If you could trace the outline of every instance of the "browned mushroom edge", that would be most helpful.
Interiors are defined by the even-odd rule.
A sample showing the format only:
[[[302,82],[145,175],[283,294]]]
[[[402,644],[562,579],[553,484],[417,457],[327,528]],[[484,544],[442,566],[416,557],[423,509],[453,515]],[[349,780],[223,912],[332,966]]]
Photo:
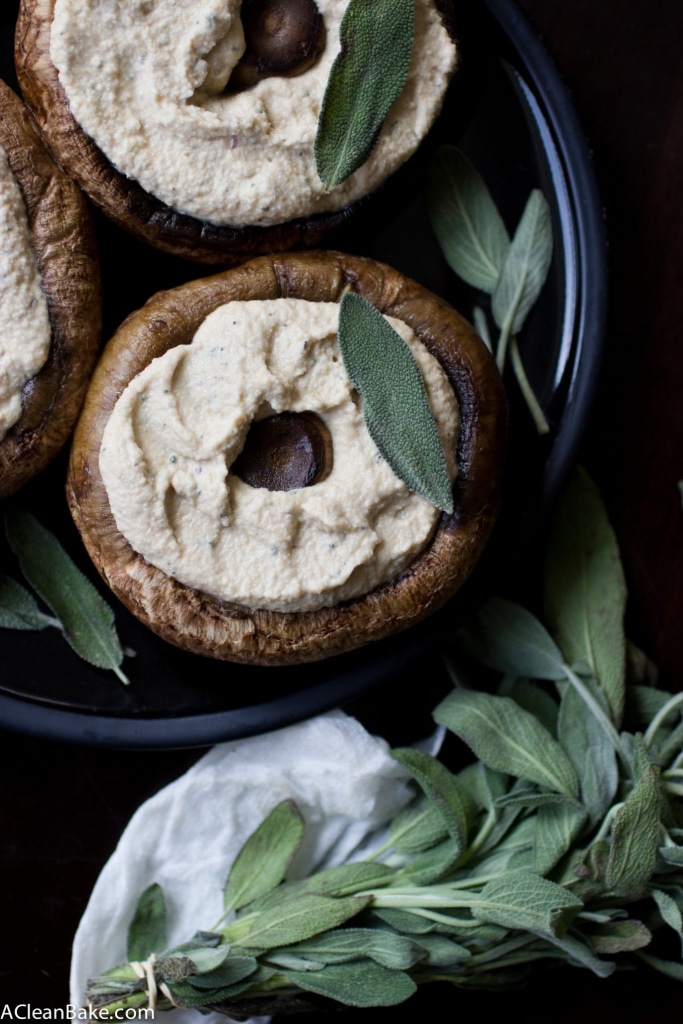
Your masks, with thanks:
[[[24,196],[33,245],[47,302],[52,332],[49,356],[43,368],[23,389],[21,417],[0,442],[0,498],[6,498],[44,468],[63,446],[73,429],[98,352],[101,328],[98,260],[89,209],[75,183],[58,168],[48,153],[26,108],[8,86],[0,81],[0,142],[7,153],[9,164]]]
[[[492,529],[500,494],[507,415],[505,395],[494,361],[470,325],[442,300],[388,266],[360,257],[324,252],[260,257],[241,267],[158,294],[126,320],[107,347],[92,381],[74,439],[67,488],[71,511],[93,561],[114,593],[131,611],[162,638],[192,652],[245,663],[273,665],[312,661],[356,648],[410,626],[442,606],[470,575]],[[251,609],[223,602],[178,583],[137,555],[116,528],[99,470],[99,453],[104,427],[121,392],[150,361],[176,345],[188,343],[206,316],[225,301],[293,297],[316,301],[338,301],[349,284],[384,313],[405,321],[444,367],[458,399],[461,414],[453,515],[443,514],[430,544],[401,575],[357,599],[312,612],[282,613]]]
[[[363,199],[339,211],[314,215],[267,227],[250,226],[242,227],[220,226],[181,213],[149,194],[136,182],[118,171],[72,116],[68,100],[50,57],[50,36],[55,0],[21,0],[15,38],[15,62],[22,93],[49,145],[60,164],[114,223],[135,236],[164,251],[206,264],[233,266],[259,254],[320,245],[328,232],[339,226],[363,203]],[[453,23],[453,0],[437,0],[436,5],[451,37],[455,38]]]

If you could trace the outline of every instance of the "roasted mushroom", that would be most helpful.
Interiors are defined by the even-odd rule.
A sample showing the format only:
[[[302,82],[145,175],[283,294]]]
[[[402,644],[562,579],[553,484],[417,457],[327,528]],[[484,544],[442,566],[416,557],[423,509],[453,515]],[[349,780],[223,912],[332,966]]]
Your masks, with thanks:
[[[429,61],[412,72],[402,100],[406,112],[421,111],[419,131],[397,115],[401,129],[391,128],[392,147],[404,138],[405,152],[392,154],[370,173],[367,165],[351,178],[353,192],[345,193],[348,182],[328,194],[317,179],[312,155],[315,120],[333,54],[327,52],[330,34],[320,18],[321,0],[256,0],[244,5],[247,49],[236,66],[230,67],[230,52],[238,43],[210,28],[202,29],[188,54],[168,57],[168,71],[194,61],[210,68],[203,83],[192,85],[200,76],[195,67],[177,92],[184,97],[179,106],[184,125],[180,136],[168,127],[168,103],[160,117],[143,125],[138,114],[129,111],[130,99],[116,92],[112,106],[116,138],[125,139],[124,125],[134,126],[133,161],[127,165],[124,150],[113,152],[101,140],[102,149],[75,119],[60,76],[51,57],[51,36],[56,0],[22,0],[16,35],[16,66],[23,94],[58,161],[114,223],[160,249],[206,263],[231,266],[260,253],[320,245],[326,233],[344,221],[355,202],[375,188],[410,155],[438,112],[455,59],[452,22],[452,0],[418,0],[418,23],[437,27],[450,51],[446,57],[435,57],[429,47],[415,44],[416,59]],[[72,41],[70,52],[87,66],[88,94],[99,96],[135,76],[135,68],[120,70],[91,54],[86,40]],[[291,164],[282,170],[255,144],[261,124],[277,145],[285,129],[295,131],[282,148]],[[161,164],[175,175],[192,162],[199,168],[201,180],[182,188],[161,170]],[[136,167],[143,147],[149,146],[150,159],[161,159],[142,186]],[[197,146],[220,136],[225,144],[220,157],[198,151]],[[165,80],[140,90],[144,96],[156,95],[166,99],[169,90]],[[294,98],[276,96],[273,83],[286,83]],[[221,113],[225,101],[240,103],[235,116]],[[216,41],[207,54],[201,45],[202,31]],[[298,129],[297,116],[309,112],[314,122]],[[267,174],[267,188],[251,191],[253,182]],[[315,101],[309,98],[309,75],[316,75]],[[245,120],[244,103],[251,97],[256,106]],[[92,20],[86,15],[76,23],[89,29]],[[144,19],[150,5],[134,5]],[[149,66],[155,63],[144,51],[139,59]],[[238,189],[242,189],[237,210],[231,213]],[[190,126],[190,118],[205,116],[201,124]],[[274,106],[281,111],[277,125],[273,121]],[[133,61],[128,45],[121,50]],[[188,104],[187,90],[196,90]],[[289,212],[279,212],[284,201]],[[269,90],[262,100],[260,88]]]
[[[24,197],[33,247],[47,304],[51,334],[49,354],[41,370],[24,385],[21,397],[22,407],[20,417],[0,441],[0,498],[8,497],[48,464],[69,437],[79,412],[89,377],[97,357],[100,337],[100,297],[97,253],[87,204],[76,186],[53,161],[46,150],[30,115],[19,99],[4,83],[0,82],[0,144],[6,153],[9,165]]]
[[[73,445],[67,489],[71,511],[93,561],[115,594],[135,615],[166,640],[195,653],[251,664],[273,665],[311,661],[347,651],[410,626],[442,606],[470,574],[490,534],[499,501],[507,409],[501,381],[491,356],[469,325],[448,304],[384,264],[331,252],[260,257],[245,266],[156,295],[139,311],[127,319],[107,347],[91,385]],[[456,454],[457,469],[453,514],[442,514],[431,540],[410,565],[393,578],[360,597],[311,611],[279,612],[231,604],[191,588],[147,562],[118,531],[100,469],[101,439],[119,397],[154,359],[191,340],[208,315],[233,300],[296,298],[316,302],[336,302],[349,287],[368,299],[378,310],[407,324],[444,369],[460,406],[460,424]],[[324,451],[315,458],[325,463]]]
[[[265,77],[300,75],[310,67],[319,55],[324,42],[324,23],[315,0],[290,0],[284,5],[281,0],[243,0],[241,11],[246,43],[246,50],[230,76],[229,88],[234,89],[248,88]]]

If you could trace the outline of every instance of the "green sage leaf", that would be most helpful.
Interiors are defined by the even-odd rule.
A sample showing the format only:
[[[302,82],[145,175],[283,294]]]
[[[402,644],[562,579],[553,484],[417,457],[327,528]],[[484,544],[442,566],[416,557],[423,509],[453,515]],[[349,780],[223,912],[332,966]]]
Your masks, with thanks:
[[[192,987],[204,990],[225,988],[233,985],[251,976],[259,966],[256,958],[244,956],[228,956],[226,951],[226,957],[211,970],[206,970],[201,973],[188,977],[187,981]]]
[[[514,602],[500,598],[492,598],[483,607],[469,626],[458,632],[458,645],[467,653],[489,667],[510,675],[546,680],[565,679],[564,662],[561,652],[545,628],[532,613]]]
[[[340,963],[361,959],[370,959],[393,970],[407,970],[422,958],[424,953],[420,945],[404,936],[387,931],[373,928],[350,928],[335,930],[289,948],[288,952],[303,955],[310,959],[319,960],[325,964]]]
[[[318,176],[328,191],[345,180],[369,158],[390,109],[404,88],[410,64],[414,29],[414,0],[384,0],[380,3],[369,3],[365,0],[350,0],[340,26],[341,49],[332,66],[322,103],[314,149]]]
[[[424,752],[411,748],[392,750],[392,756],[408,770],[423,790],[427,798],[440,814],[455,847],[454,853],[457,858],[464,849],[467,841],[468,825],[468,801],[467,796],[456,776],[435,758]]]
[[[411,935],[422,935],[434,931],[436,927],[436,922],[423,916],[419,912],[389,908],[373,908],[373,917],[379,918],[383,922],[401,933]]]
[[[453,512],[452,490],[445,455],[429,403],[423,377],[409,347],[374,306],[358,294],[347,292],[341,301],[339,320],[339,344],[346,369],[363,402],[364,417],[371,437],[395,474],[413,491],[423,496],[439,508],[448,512]]]
[[[543,690],[538,684],[527,679],[505,676],[498,690],[499,695],[508,697],[539,720],[542,725],[556,738],[559,707],[555,699]]]
[[[533,869],[541,875],[547,875],[557,863],[568,851],[586,823],[587,816],[582,806],[566,803],[558,805],[547,805],[539,809],[536,815],[536,826]]]
[[[439,809],[425,800],[421,800],[416,805],[412,804],[399,813],[390,826],[390,840],[394,849],[400,852],[414,853],[429,849],[441,842],[448,834],[448,830],[444,821],[444,817]]]
[[[472,954],[466,947],[442,935],[422,935],[419,940],[419,944],[426,953],[424,964],[428,966],[450,966],[463,963],[471,958]]]
[[[224,909],[225,913],[245,906],[278,886],[300,845],[303,837],[304,821],[292,800],[285,800],[276,806],[246,841],[231,868],[224,892]]]
[[[224,930],[226,941],[233,946],[242,946],[257,949],[269,949],[293,944],[338,926],[357,914],[370,902],[371,897],[350,897],[337,899],[311,894],[303,894],[298,899],[248,917],[239,919]]]
[[[538,298],[546,279],[552,257],[553,244],[550,211],[547,201],[539,190],[533,190],[530,196],[504,260],[492,301],[492,313],[497,325],[511,335],[519,333],[530,310]]]
[[[615,816],[611,834],[611,844],[606,876],[607,887],[619,894],[633,900],[645,895],[655,866],[660,838],[659,816],[660,798],[658,771],[655,766],[649,765]]]
[[[573,766],[559,744],[536,719],[509,699],[478,692],[460,691],[452,692],[436,709],[433,717],[462,739],[480,759],[494,769],[534,782],[574,799],[578,796],[578,781]]]
[[[677,981],[683,981],[683,963],[672,961],[668,961],[658,957],[639,951],[638,956],[651,967],[660,973]]]
[[[590,936],[590,944],[595,953],[613,955],[622,952],[629,952],[646,947],[652,941],[652,935],[648,928],[641,922],[636,920],[625,920],[621,921],[613,921],[608,924],[602,925]]]
[[[443,146],[438,148],[429,166],[428,193],[429,218],[446,260],[453,271],[465,282],[489,294],[493,294],[510,244],[509,236],[502,219],[486,185],[478,172],[466,156],[454,146]]]
[[[333,999],[346,1005],[355,1007],[392,1006],[404,1001],[416,992],[417,986],[410,976],[402,971],[391,970],[371,961],[365,962],[357,961],[348,965],[329,965],[319,972],[286,972],[287,979],[302,989]]]
[[[381,863],[365,862],[357,862],[326,869],[307,878],[287,882],[252,903],[249,907],[249,913],[273,908],[297,899],[304,894],[314,894],[335,897],[350,896],[361,890],[380,888],[389,884],[396,873],[397,869]]]
[[[577,933],[558,936],[548,936],[547,939],[551,944],[565,953],[567,960],[571,965],[583,967],[589,969],[597,976],[603,978],[608,977],[616,970],[615,962],[601,960],[584,940]]]
[[[673,929],[678,934],[681,939],[683,950],[683,916],[681,910],[681,905],[668,893],[660,889],[652,888],[651,894],[657,906],[663,921]]]
[[[597,824],[603,819],[615,797],[619,781],[618,763],[614,748],[606,743],[603,728],[574,688],[567,686],[563,694],[558,723],[558,738],[573,764],[579,778],[582,802],[592,824]]]
[[[435,883],[451,870],[457,861],[462,851],[452,839],[448,839],[431,849],[417,855],[403,867],[403,872],[413,885],[424,886]]]
[[[668,864],[678,867],[683,867],[683,847],[679,846],[674,846],[672,847],[660,847],[658,851],[662,859]]]
[[[6,628],[24,630],[41,630],[50,626],[61,628],[61,623],[43,613],[32,595],[20,584],[8,576],[0,575],[0,628]]]
[[[490,882],[485,886],[471,907],[472,914],[476,919],[514,929],[521,929],[549,937],[560,936],[583,907],[582,902],[561,886],[528,871],[517,871]]]
[[[584,470],[578,469],[569,485],[553,519],[545,568],[544,594],[545,618],[569,664],[583,663],[605,692],[613,720],[618,727],[624,712],[626,647],[623,623],[626,600],[626,586],[616,539],[598,490]]]
[[[166,908],[163,890],[159,884],[153,882],[141,895],[138,901],[133,919],[128,929],[126,954],[129,961],[144,961],[154,952],[159,952],[165,948],[167,940]]]
[[[128,682],[120,667],[123,660],[123,651],[116,632],[113,612],[86,577],[76,567],[52,533],[46,529],[29,513],[11,504],[5,510],[5,524],[8,541],[19,562],[22,573],[31,586],[59,620],[66,639],[75,652],[86,661],[97,667],[114,671],[123,682]]]

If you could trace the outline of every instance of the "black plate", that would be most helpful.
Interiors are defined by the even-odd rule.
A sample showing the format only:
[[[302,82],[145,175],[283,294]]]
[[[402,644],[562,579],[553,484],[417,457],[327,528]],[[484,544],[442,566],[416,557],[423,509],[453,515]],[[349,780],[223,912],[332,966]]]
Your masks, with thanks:
[[[426,220],[421,187],[425,156],[440,142],[458,143],[469,154],[486,179],[510,226],[516,224],[531,188],[540,186],[551,204],[556,248],[547,286],[523,333],[522,352],[531,381],[554,427],[549,439],[538,440],[511,381],[511,432],[508,478],[501,521],[483,562],[462,595],[442,613],[407,632],[354,653],[303,667],[268,669],[219,663],[178,651],[156,638],[114,601],[122,642],[138,654],[126,662],[130,687],[80,661],[54,629],[37,634],[3,631],[0,637],[0,722],[8,728],[77,742],[147,748],[197,746],[277,728],[346,702],[412,667],[434,649],[445,628],[518,565],[528,542],[546,515],[573,461],[595,388],[602,353],[605,306],[605,247],[601,209],[584,138],[567,94],[536,34],[511,0],[470,0],[459,24],[462,64],[439,122],[418,155],[328,243],[332,246],[386,261],[443,296],[469,316],[475,296],[455,278],[444,263]],[[154,292],[202,275],[206,270],[139,245],[97,217],[105,290],[105,335]],[[21,501],[55,532],[80,567],[100,586],[68,515],[63,497],[64,457],[22,493]],[[16,87],[11,61],[11,39],[17,0],[0,15],[0,74]],[[1,566],[16,575],[9,552],[1,550]]]

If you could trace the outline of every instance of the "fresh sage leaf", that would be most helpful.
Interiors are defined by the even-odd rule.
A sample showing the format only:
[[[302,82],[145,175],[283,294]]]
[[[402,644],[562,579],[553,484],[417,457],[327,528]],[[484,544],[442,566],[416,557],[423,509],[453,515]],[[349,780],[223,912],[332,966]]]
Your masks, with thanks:
[[[273,908],[297,899],[304,894],[313,894],[337,897],[352,895],[359,891],[379,888],[388,885],[396,873],[396,869],[385,864],[361,861],[326,869],[307,878],[286,882],[249,905],[249,913]]]
[[[447,512],[453,512],[453,497],[445,455],[429,403],[423,377],[409,347],[374,306],[358,294],[347,292],[341,301],[339,319],[339,345],[347,372],[362,399],[364,418],[371,437],[395,474],[412,490]]]
[[[660,837],[659,808],[659,784],[658,771],[653,765],[649,765],[616,815],[612,827],[610,852],[606,875],[607,886],[613,891],[630,899],[636,899],[645,894],[655,866]]]
[[[588,818],[582,806],[566,803],[561,804],[547,805],[539,809],[536,819],[533,868],[538,874],[547,875],[570,849],[574,841],[580,834]]]
[[[677,981],[683,981],[683,964],[673,961],[669,961],[641,951],[637,954],[645,963],[660,973]]]
[[[617,965],[611,961],[605,961],[596,956],[593,950],[576,932],[572,934],[565,934],[561,936],[547,936],[547,941],[565,953],[567,960],[571,965],[583,967],[589,969],[598,977],[605,978],[613,974]]]
[[[436,927],[436,922],[423,916],[419,912],[389,908],[373,908],[373,916],[401,933],[411,935],[422,935],[434,931]]]
[[[564,661],[561,652],[545,628],[532,613],[511,601],[497,597],[489,600],[469,626],[460,630],[457,637],[458,646],[468,654],[489,667],[510,675],[545,680],[565,679]]]
[[[657,906],[663,921],[673,929],[678,934],[681,939],[683,952],[683,917],[679,903],[668,893],[660,889],[652,888],[651,894]]]
[[[224,932],[228,944],[259,949],[269,949],[293,944],[340,925],[360,912],[370,901],[371,897],[349,897],[336,899],[312,894],[303,894],[300,898],[249,917],[240,919],[227,927]]]
[[[499,799],[496,806],[500,809],[508,807],[517,807],[534,810],[550,804],[565,804],[569,803],[569,806],[576,806],[567,797],[561,794],[553,792],[539,792],[536,790],[529,790],[528,792],[516,793],[512,793]]]
[[[29,513],[12,504],[5,508],[5,524],[8,541],[18,560],[22,572],[27,581],[59,620],[66,639],[75,652],[86,661],[99,668],[113,670],[122,682],[129,683],[121,668],[123,652],[116,630],[113,611],[86,577],[76,567],[54,536]]]
[[[206,947],[204,948],[196,948],[190,953],[185,954],[193,963],[197,974],[211,973],[224,963],[229,956],[229,950],[227,947],[215,948]]]
[[[537,684],[527,679],[506,676],[501,683],[498,691],[499,695],[508,697],[539,720],[553,737],[557,738],[557,723],[559,707],[555,699],[548,694]]]
[[[490,882],[484,887],[471,906],[472,913],[476,919],[514,929],[522,929],[544,936],[561,936],[583,906],[582,902],[564,888],[531,872],[517,871]]]
[[[20,584],[8,576],[0,575],[0,628],[6,628],[24,630],[41,630],[51,625],[61,629],[61,622],[43,613],[32,595]]]
[[[278,886],[302,841],[304,825],[299,811],[291,800],[285,800],[276,806],[245,843],[232,866],[224,892],[224,913],[239,909]]]
[[[468,825],[468,801],[457,778],[438,760],[427,753],[411,748],[392,750],[392,756],[408,770],[421,787],[428,799],[441,815],[455,848],[456,858],[464,849],[467,841]]]
[[[399,934],[374,928],[351,928],[332,931],[289,948],[290,952],[305,956],[310,959],[317,959],[326,964],[339,963],[361,959],[370,959],[393,970],[407,970],[419,961],[424,954],[422,948],[415,942]]]
[[[411,59],[414,28],[414,0],[384,0],[380,3],[369,3],[365,0],[350,0],[341,23],[340,32],[341,49],[332,66],[322,103],[314,149],[318,176],[328,191],[341,183],[366,162],[372,152],[389,111],[405,86]]]
[[[258,962],[254,957],[236,956],[227,956],[222,962],[211,970],[207,970],[201,973],[188,977],[187,981],[192,987],[204,990],[225,988],[233,985],[251,976],[258,967]]]
[[[154,952],[159,952],[165,948],[167,940],[166,911],[165,899],[162,887],[156,883],[152,883],[141,895],[138,901],[134,916],[129,926],[127,938],[127,957],[129,961],[144,961]]]
[[[551,262],[553,245],[550,211],[547,201],[539,190],[533,190],[529,198],[504,260],[492,299],[492,312],[496,324],[510,335],[518,334],[522,327],[530,310],[537,300],[545,282]]]
[[[619,782],[618,764],[614,748],[606,743],[602,727],[583,700],[572,687],[566,687],[562,699],[558,723],[558,738],[573,764],[579,778],[582,802],[593,825],[601,821],[614,800]]]
[[[454,146],[443,146],[438,148],[429,166],[428,205],[430,221],[446,260],[453,271],[465,282],[489,294],[493,294],[510,244],[509,236],[498,210],[483,179],[466,156]],[[487,341],[476,323],[481,336]]]
[[[445,967],[463,963],[472,958],[472,953],[464,946],[442,935],[422,935],[419,940],[419,944],[425,952],[424,962],[425,966],[441,966]]]
[[[435,847],[417,855],[403,868],[403,872],[413,885],[424,886],[429,885],[437,881],[450,871],[460,857],[462,849],[449,838]]]
[[[439,809],[430,804],[426,800],[422,800],[416,805],[412,805],[400,812],[390,825],[390,840],[393,848],[399,852],[414,853],[429,849],[445,839],[448,833],[443,816]]]
[[[488,694],[454,690],[435,710],[434,717],[437,722],[444,725],[466,743],[480,759],[494,769],[534,782],[574,799],[578,796],[578,781],[573,766],[559,744],[534,717],[521,709],[512,700]]]
[[[599,954],[614,955],[621,952],[629,952],[646,947],[652,941],[652,935],[648,928],[641,922],[636,920],[617,920],[601,926],[590,935],[590,943],[593,950]]]
[[[624,710],[626,649],[623,621],[626,599],[626,587],[617,542],[598,491],[586,472],[578,468],[553,519],[545,568],[544,599],[546,620],[568,663],[583,663],[602,688],[608,700],[613,721],[619,727]]]
[[[410,976],[402,971],[391,970],[371,961],[365,962],[357,961],[351,964],[329,965],[319,972],[286,972],[287,979],[302,989],[337,1000],[345,1005],[357,1007],[392,1006],[404,1001],[416,992],[417,986]]]
[[[678,867],[683,867],[683,847],[679,846],[672,846],[670,847],[660,847],[658,851],[662,859],[668,864]]]

